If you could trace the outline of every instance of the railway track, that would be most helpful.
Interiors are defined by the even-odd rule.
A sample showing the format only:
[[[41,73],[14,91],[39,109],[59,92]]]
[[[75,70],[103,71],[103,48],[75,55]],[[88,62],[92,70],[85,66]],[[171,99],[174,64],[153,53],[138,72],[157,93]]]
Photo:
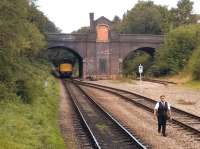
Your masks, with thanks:
[[[87,125],[85,123],[84,119],[82,115],[79,111],[80,110],[77,105],[75,101],[73,100],[73,96],[74,95],[70,94],[70,90],[67,88],[69,88],[65,81],[62,81],[62,82],[66,89],[66,91],[70,98],[71,99],[69,103],[72,108],[73,125],[75,131],[75,135],[76,135],[78,140],[77,144],[77,148],[90,149],[96,148],[96,144],[95,143],[91,137],[92,137],[89,130]]]
[[[144,81],[150,82],[157,83],[165,85],[172,84],[178,84],[176,83],[171,81],[167,81],[154,79],[146,78],[141,79]],[[138,80],[139,80],[139,78],[135,79]]]
[[[91,83],[82,82],[78,81],[75,81],[77,84],[91,87],[99,89],[104,91],[109,92],[121,97],[127,101],[128,101],[142,108],[151,112],[153,112],[156,101],[150,98],[131,92],[123,90],[105,86],[95,84]],[[200,141],[200,117],[184,111],[176,108],[175,107],[171,107],[172,113],[172,117],[173,117],[170,122],[170,124],[174,125],[175,127],[178,126],[185,130],[186,130],[190,133],[187,134],[190,135],[193,137],[195,137],[195,140]]]
[[[66,89],[67,89],[74,104],[81,118],[82,122],[87,130],[89,135],[89,137],[91,140],[92,148],[105,149],[117,148],[120,149],[144,149],[148,148],[139,142],[134,136],[113,117],[108,113],[85,92],[80,86],[76,85],[75,84],[68,81],[69,82],[65,82]],[[89,149],[89,144],[88,147]]]

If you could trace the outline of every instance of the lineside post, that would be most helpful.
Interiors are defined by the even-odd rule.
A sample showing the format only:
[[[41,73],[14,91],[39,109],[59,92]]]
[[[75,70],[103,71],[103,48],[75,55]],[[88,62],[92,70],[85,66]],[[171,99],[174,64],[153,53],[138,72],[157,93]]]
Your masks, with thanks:
[[[138,66],[138,70],[140,75],[140,91],[142,91],[142,76],[143,70],[143,66],[141,64]]]

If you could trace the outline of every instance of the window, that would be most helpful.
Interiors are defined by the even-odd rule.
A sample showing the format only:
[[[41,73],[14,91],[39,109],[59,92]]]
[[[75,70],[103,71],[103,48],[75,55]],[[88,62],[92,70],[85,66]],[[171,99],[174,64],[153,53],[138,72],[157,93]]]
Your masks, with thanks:
[[[106,73],[107,71],[107,60],[105,59],[99,59],[99,65],[100,73]]]

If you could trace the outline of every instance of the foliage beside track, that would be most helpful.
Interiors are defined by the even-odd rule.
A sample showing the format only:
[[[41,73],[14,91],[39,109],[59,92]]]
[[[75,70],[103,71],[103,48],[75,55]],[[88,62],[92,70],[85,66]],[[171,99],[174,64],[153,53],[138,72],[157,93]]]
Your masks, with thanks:
[[[197,49],[196,47],[190,58],[187,66],[184,71],[186,72],[184,73],[188,73],[192,75],[193,79],[198,80],[200,80],[200,68],[199,70],[200,66],[200,45],[198,45]],[[199,41],[200,43],[200,40]]]
[[[58,82],[48,73],[49,69],[46,65],[39,62],[31,62],[27,60],[20,60],[19,65],[18,73],[14,76],[13,80],[20,80],[25,83],[20,86],[13,86],[7,85],[0,83],[0,111],[1,115],[0,120],[0,147],[3,147],[4,149],[11,148],[21,149],[42,148],[54,148],[65,149],[64,142],[61,136],[57,120],[58,114],[59,89]],[[18,95],[15,93],[20,91],[19,90],[23,91]],[[45,81],[49,81],[46,87],[45,85]]]
[[[38,59],[38,55],[42,49],[45,49],[46,42],[44,33],[47,31],[52,32],[57,32],[58,30],[53,23],[38,10],[33,1],[29,0],[2,0],[0,4],[0,80],[0,115],[1,113],[0,122],[0,148],[7,149],[24,149],[47,148],[56,148],[63,149],[65,148],[63,139],[59,131],[58,120],[58,110],[59,92],[58,85],[54,79],[49,74],[47,64]],[[44,87],[44,80],[48,80],[48,86]]]
[[[136,77],[138,74],[138,68],[139,64],[143,64],[144,70],[145,72],[152,64],[153,63],[149,63],[153,60],[152,56],[151,56],[145,52],[141,51],[142,52],[136,51],[138,52],[135,52],[133,56],[132,56],[130,60],[128,59],[124,61],[123,66],[124,69],[123,72],[125,76],[131,76],[129,75]]]
[[[165,40],[164,44],[160,49],[156,51],[156,56],[155,64],[150,68],[154,76],[160,76],[164,75],[177,74],[180,72],[186,71],[187,73],[191,72],[195,77],[195,78],[199,78],[195,75],[198,75],[198,70],[195,69],[199,67],[200,66],[198,61],[199,53],[199,48],[198,48],[200,40],[200,36],[199,32],[200,28],[200,25],[189,25],[185,26],[181,26],[169,32]]]

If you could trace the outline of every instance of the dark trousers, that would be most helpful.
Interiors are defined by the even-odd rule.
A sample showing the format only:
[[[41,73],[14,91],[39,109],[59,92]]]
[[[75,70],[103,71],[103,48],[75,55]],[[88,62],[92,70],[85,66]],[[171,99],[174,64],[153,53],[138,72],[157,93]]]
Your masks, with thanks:
[[[165,135],[166,130],[166,126],[167,116],[162,115],[158,115],[157,117],[158,121],[158,130],[159,134],[162,128],[162,134]]]

